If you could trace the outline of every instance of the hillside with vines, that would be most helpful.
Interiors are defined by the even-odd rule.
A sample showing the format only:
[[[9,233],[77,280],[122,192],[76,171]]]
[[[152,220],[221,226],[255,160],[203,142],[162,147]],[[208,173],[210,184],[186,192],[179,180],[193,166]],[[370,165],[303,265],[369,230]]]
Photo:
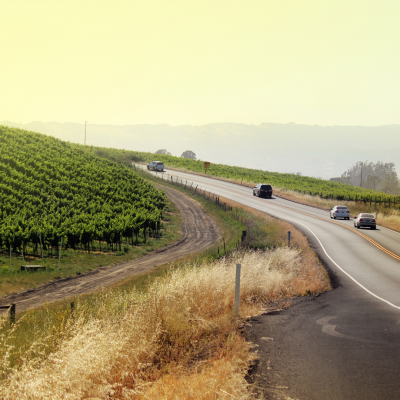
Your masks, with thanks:
[[[0,249],[24,250],[28,243],[36,249],[42,241],[44,248],[55,247],[62,241],[64,248],[82,247],[89,250],[94,240],[105,243],[109,246],[120,245],[122,240],[135,241],[140,235],[145,241],[150,229],[153,233],[158,231],[166,201],[164,194],[123,165],[94,156],[87,151],[79,149],[68,143],[42,134],[0,126]]]

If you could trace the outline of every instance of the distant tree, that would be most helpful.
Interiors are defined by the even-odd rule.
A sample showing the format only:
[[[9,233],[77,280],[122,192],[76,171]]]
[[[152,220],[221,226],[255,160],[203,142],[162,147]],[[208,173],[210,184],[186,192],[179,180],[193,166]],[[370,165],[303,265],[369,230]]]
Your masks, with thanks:
[[[160,149],[156,151],[155,154],[167,155],[171,155],[172,154],[165,149]]]
[[[182,153],[181,157],[191,159],[196,160],[196,155],[193,151],[189,150],[187,150]]]
[[[381,184],[381,188],[384,192],[396,195],[399,194],[400,190],[399,184],[399,180],[396,172],[392,172],[388,174],[387,174]]]
[[[378,190],[393,194],[397,194],[400,192],[399,181],[395,168],[395,164],[393,162],[385,163],[379,161],[375,163],[366,161],[364,162],[359,161],[342,174],[340,178],[331,178],[331,181],[346,183],[356,186],[361,186],[365,188]]]
[[[365,188],[372,189],[376,190],[379,186],[379,184],[382,180],[379,176],[375,175],[370,175],[366,178],[365,183]]]

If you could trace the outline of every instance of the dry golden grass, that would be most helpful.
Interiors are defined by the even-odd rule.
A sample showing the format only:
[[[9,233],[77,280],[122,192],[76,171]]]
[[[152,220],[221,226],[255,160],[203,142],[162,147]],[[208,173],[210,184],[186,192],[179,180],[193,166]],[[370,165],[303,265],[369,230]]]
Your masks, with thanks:
[[[378,214],[377,223],[380,225],[393,230],[400,232],[400,211],[395,209],[392,209],[385,213],[387,214],[381,213]]]
[[[208,361],[205,367],[191,373],[184,371],[166,375],[155,383],[141,398],[146,399],[197,399],[201,400],[216,399],[244,399],[249,398],[248,390],[244,390],[248,385],[244,378],[247,372],[249,359],[248,354],[248,345],[241,336],[237,335],[230,338],[230,341],[225,352],[219,352],[213,359]]]
[[[146,294],[122,290],[106,291],[97,297],[96,308],[78,302],[74,318],[63,319],[63,328],[58,330],[56,326],[49,326],[47,337],[39,337],[24,356],[18,369],[8,370],[7,350],[1,360],[3,372],[7,372],[7,377],[0,385],[0,397],[6,399],[79,399],[84,398],[113,399],[173,399],[177,398],[218,399],[231,398],[246,399],[250,396],[244,376],[255,355],[240,334],[239,328],[244,318],[261,313],[270,302],[307,293],[320,293],[328,288],[325,274],[313,253],[299,247],[260,251],[242,251],[216,261],[172,270],[151,284]],[[233,316],[233,309],[236,263],[242,263],[240,319]],[[55,337],[60,341],[58,349],[49,356],[37,357]],[[1,347],[7,349],[7,337],[2,336]]]

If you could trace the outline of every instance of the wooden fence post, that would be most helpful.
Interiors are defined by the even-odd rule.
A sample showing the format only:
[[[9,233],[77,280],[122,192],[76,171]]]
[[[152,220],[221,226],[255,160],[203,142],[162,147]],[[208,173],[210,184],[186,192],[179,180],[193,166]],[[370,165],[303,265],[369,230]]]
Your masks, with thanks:
[[[11,304],[10,311],[10,325],[13,325],[15,322],[16,306],[16,304]]]
[[[240,290],[240,282],[241,268],[241,264],[236,264],[236,272],[235,291],[235,295],[234,306],[235,316],[238,316],[239,312],[239,308]]]

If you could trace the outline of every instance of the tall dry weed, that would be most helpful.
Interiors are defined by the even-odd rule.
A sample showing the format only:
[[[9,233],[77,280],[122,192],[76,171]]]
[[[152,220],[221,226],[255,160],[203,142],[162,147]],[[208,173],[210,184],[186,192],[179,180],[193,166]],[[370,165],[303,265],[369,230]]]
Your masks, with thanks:
[[[315,258],[300,249],[279,248],[271,251],[241,251],[215,262],[198,265],[189,265],[184,268],[169,271],[167,275],[151,284],[147,293],[143,296],[133,291],[107,291],[100,295],[95,313],[92,304],[85,310],[85,304],[78,305],[76,314],[67,323],[69,333],[62,338],[56,351],[44,358],[21,358],[21,367],[8,372],[8,377],[0,384],[0,397],[6,399],[22,398],[26,399],[135,398],[190,398],[203,399],[248,397],[244,373],[254,355],[249,350],[249,346],[237,332],[241,320],[234,317],[233,308],[236,264],[240,263],[242,267],[240,301],[240,313],[242,317],[259,313],[269,302],[310,292],[320,292],[326,289],[327,285],[323,271]]]

